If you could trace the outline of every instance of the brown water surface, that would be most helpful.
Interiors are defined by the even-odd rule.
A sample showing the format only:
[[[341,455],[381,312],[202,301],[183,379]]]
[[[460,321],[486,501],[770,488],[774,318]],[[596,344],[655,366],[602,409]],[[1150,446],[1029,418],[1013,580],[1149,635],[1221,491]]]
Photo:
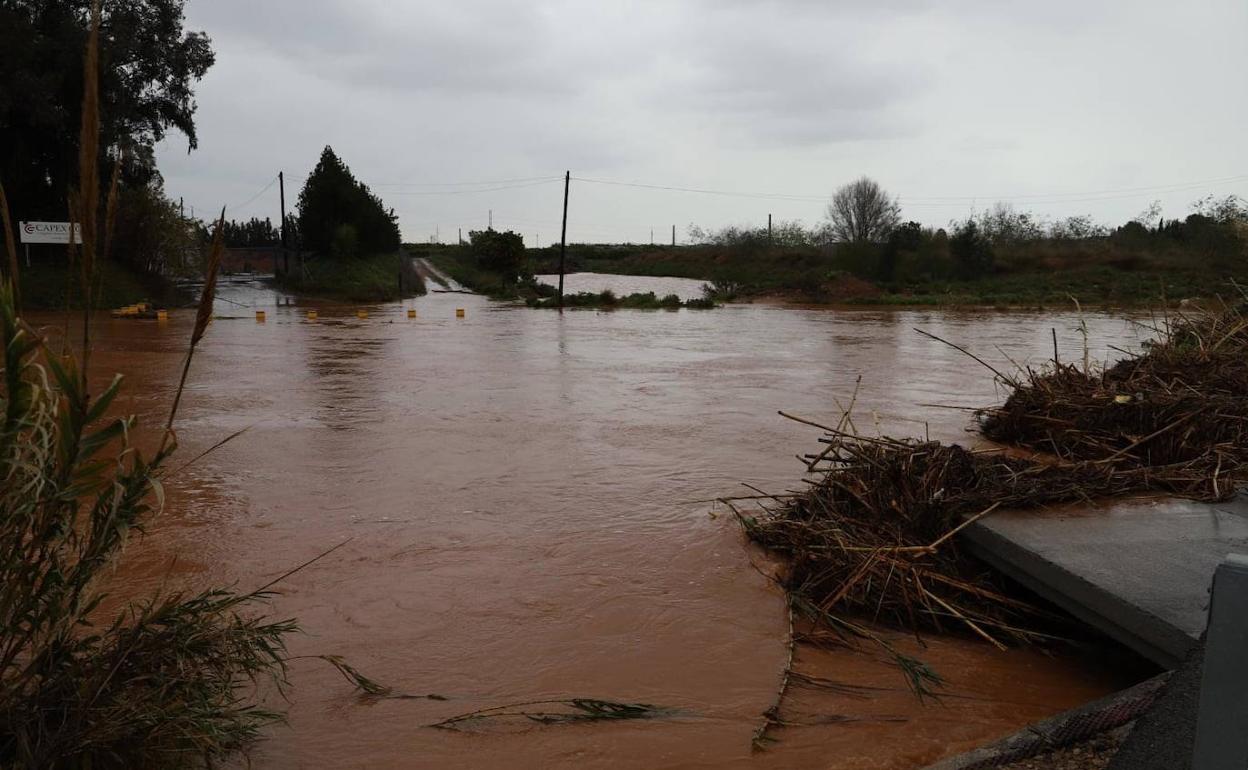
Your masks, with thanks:
[[[298,617],[307,633],[292,641],[293,653],[337,653],[401,692],[445,694],[450,700],[362,700],[327,666],[300,662],[293,667],[289,726],[274,729],[251,758],[261,768],[727,768],[906,768],[920,766],[1101,694],[1122,682],[1092,660],[993,649],[969,639],[930,639],[922,656],[950,680],[948,699],[922,705],[903,690],[898,672],[868,653],[799,651],[800,669],[849,683],[889,688],[867,699],[795,690],[784,714],[817,726],[782,729],[772,750],[752,755],[749,739],[773,697],[785,658],[787,627],[781,597],[752,566],[735,523],[698,500],[743,491],[741,481],[776,490],[800,485],[796,454],[814,447],[815,431],[776,416],[777,409],[831,421],[860,378],[858,428],[970,441],[967,412],[920,405],[975,407],[999,399],[989,373],[964,356],[913,331],[919,327],[1004,363],[997,345],[1022,364],[1050,357],[1054,327],[1069,356],[1082,355],[1078,316],[1070,314],[804,310],[767,306],[731,306],[717,311],[565,313],[494,304],[473,296],[439,293],[414,301],[420,317],[410,322],[400,304],[373,307],[367,321],[354,318],[354,308],[322,306],[316,323],[260,286],[228,286],[214,322],[195,361],[178,428],[185,459],[238,429],[249,431],[170,481],[168,507],[144,541],[131,549],[114,582],[118,592],[137,596],[163,583],[256,586],[338,543],[348,544],[285,582],[272,611]],[[116,370],[130,376],[121,407],[158,426],[173,391],[192,317],[178,310],[168,323],[99,319],[93,368],[99,380]],[[681,708],[680,719],[460,734],[423,727],[453,714],[514,701],[573,696],[640,701]],[[1094,357],[1138,344],[1139,332],[1122,318],[1088,315]],[[267,323],[253,321],[254,306],[267,309]]]

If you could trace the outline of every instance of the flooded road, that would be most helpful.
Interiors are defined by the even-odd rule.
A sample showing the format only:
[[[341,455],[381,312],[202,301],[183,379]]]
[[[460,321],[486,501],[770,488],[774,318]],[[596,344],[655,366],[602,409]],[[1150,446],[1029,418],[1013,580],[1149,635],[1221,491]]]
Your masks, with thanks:
[[[702,298],[705,281],[682,278],[666,277],[614,275],[593,273],[569,273],[564,276],[565,294],[575,294],[583,292],[597,293],[609,289],[620,298],[631,294],[652,292],[659,298],[672,294],[679,296],[683,300]],[[536,275],[537,282],[558,287],[559,274]]]
[[[437,293],[409,303],[371,307],[367,320],[354,318],[354,307],[321,305],[317,322],[261,286],[226,286],[214,321],[196,358],[177,427],[185,460],[242,427],[250,430],[170,481],[167,510],[119,568],[114,589],[136,596],[159,586],[224,582],[250,589],[342,542],[346,545],[284,583],[271,611],[298,618],[306,632],[290,643],[293,654],[341,653],[364,672],[406,694],[438,693],[449,700],[361,700],[332,669],[308,661],[291,666],[290,725],[273,729],[251,758],[259,768],[904,768],[920,766],[1106,692],[1122,682],[1093,661],[995,649],[969,640],[931,639],[922,656],[950,680],[950,699],[924,705],[903,691],[898,671],[865,653],[799,651],[800,669],[848,683],[889,688],[867,699],[795,690],[785,713],[817,725],[780,730],[772,750],[752,755],[750,737],[773,699],[786,654],[782,598],[753,567],[735,523],[698,500],[745,491],[740,482],[775,490],[800,486],[796,454],[815,447],[816,431],[777,417],[777,408],[818,421],[832,419],[861,376],[858,427],[967,442],[968,413],[920,404],[973,407],[999,400],[988,372],[956,351],[916,334],[916,326],[1001,363],[997,345],[1021,364],[1050,357],[1054,327],[1068,356],[1080,356],[1079,318],[1073,314],[834,311],[743,304],[714,311],[563,313],[490,303],[476,296]],[[175,311],[169,323],[100,319],[93,365],[97,379],[119,370],[129,381],[119,405],[156,429],[167,409],[192,321],[191,311]],[[679,719],[461,734],[423,727],[448,716],[510,702],[580,696],[661,704],[683,711]],[[1140,333],[1121,318],[1089,315],[1093,356],[1137,345]],[[255,307],[267,310],[267,323],[254,322]]]

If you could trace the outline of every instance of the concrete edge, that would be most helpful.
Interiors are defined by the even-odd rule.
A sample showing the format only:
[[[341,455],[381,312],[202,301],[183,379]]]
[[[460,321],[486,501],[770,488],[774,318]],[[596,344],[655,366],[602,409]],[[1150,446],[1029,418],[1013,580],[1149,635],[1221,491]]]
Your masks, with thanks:
[[[1168,670],[1178,667],[1196,643],[1195,638],[1160,618],[1100,588],[977,522],[965,530],[963,540],[971,553],[999,571],[1062,608],[1078,619],[1101,631]]]

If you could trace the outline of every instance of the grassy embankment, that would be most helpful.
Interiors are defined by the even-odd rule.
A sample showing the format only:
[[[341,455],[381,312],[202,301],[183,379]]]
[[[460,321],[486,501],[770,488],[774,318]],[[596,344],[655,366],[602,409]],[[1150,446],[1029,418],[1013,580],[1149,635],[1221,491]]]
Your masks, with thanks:
[[[680,277],[735,283],[737,294],[743,298],[773,296],[804,302],[836,304],[1035,307],[1069,304],[1072,297],[1088,306],[1138,306],[1193,297],[1211,297],[1225,290],[1227,279],[1248,276],[1248,258],[1237,263],[1208,259],[1198,253],[1132,253],[1105,241],[1068,244],[1049,243],[1024,244],[998,255],[996,267],[987,275],[973,280],[923,277],[885,282],[874,278],[869,264],[874,255],[820,248],[745,249],[728,246],[573,245],[568,248],[568,271]],[[531,250],[531,261],[537,273],[557,269],[558,250]]]
[[[531,284],[508,282],[500,274],[479,268],[467,246],[432,244],[415,244],[404,246],[413,256],[427,259],[441,272],[473,291],[491,298],[500,300],[521,299],[538,296],[537,291]]]
[[[93,306],[99,308],[111,308],[144,302],[148,302],[158,307],[174,307],[187,304],[191,299],[190,295],[163,276],[145,273],[123,263],[112,260],[97,260]],[[33,258],[29,268],[21,261],[19,273],[22,302],[24,309],[81,309],[82,301],[77,268],[69,271],[67,256],[62,252]]]
[[[384,254],[366,257],[338,260],[322,257],[314,257],[307,260],[302,271],[292,269],[289,274],[275,276],[274,282],[280,287],[298,295],[350,302],[382,302],[423,295],[427,292],[424,282],[411,265],[410,259],[404,254]],[[402,271],[402,293],[399,286],[399,272]]]

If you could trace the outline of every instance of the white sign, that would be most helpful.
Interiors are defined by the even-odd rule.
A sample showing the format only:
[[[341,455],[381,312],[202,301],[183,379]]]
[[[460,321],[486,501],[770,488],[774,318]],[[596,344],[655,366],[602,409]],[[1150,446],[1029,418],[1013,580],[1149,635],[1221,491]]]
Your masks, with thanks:
[[[21,222],[19,227],[20,233],[20,239],[22,243],[51,244],[66,244],[70,243],[71,224],[66,222]],[[74,243],[81,243],[81,226],[75,223],[72,227]]]

